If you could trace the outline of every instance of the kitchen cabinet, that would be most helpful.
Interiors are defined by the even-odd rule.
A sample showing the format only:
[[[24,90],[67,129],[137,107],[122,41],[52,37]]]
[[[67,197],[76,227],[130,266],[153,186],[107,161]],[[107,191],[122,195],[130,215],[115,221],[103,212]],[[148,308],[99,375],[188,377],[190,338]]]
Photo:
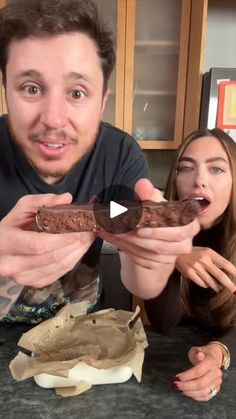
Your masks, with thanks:
[[[110,101],[107,105],[107,111],[113,114],[113,120],[105,113],[104,118],[133,135],[144,149],[176,149],[185,135],[198,127],[200,106],[202,70],[204,51],[208,0],[95,0],[103,16],[106,9],[106,18],[109,23],[109,9],[113,8],[111,23],[112,30],[116,33],[116,45],[117,57],[116,72],[113,76]]]
[[[136,138],[144,149],[176,148],[181,141],[182,136],[187,65],[188,39],[190,20],[190,0],[141,0],[131,1],[127,0],[127,20],[125,74],[124,128]]]
[[[144,149],[175,149],[182,140],[184,123],[184,114],[188,57],[188,49],[191,7],[191,0],[97,0],[96,3],[103,16],[106,9],[105,19],[111,24],[111,28],[116,34],[116,44],[117,60],[115,73],[111,82],[111,94],[103,118],[132,134]],[[109,22],[109,12],[111,18]]]

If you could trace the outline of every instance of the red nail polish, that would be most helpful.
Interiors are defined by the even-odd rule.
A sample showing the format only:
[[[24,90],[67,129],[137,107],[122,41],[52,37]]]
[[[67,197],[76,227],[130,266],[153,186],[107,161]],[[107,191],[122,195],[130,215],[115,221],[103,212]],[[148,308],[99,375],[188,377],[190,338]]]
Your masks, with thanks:
[[[175,376],[173,381],[181,381],[181,379],[177,376]]]
[[[236,295],[236,290],[232,293],[235,295]]]
[[[177,391],[182,392],[181,388],[180,390],[177,383],[173,382],[171,384],[171,388]]]

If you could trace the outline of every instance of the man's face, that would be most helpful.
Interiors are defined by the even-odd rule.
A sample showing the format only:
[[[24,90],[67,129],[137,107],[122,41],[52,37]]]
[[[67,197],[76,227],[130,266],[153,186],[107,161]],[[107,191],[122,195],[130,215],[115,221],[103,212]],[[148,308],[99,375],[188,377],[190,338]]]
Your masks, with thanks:
[[[93,41],[84,34],[73,33],[44,38],[29,37],[25,39],[14,41],[10,44],[8,61],[6,71],[6,99],[8,108],[10,127],[13,136],[31,164],[42,179],[51,184],[59,182],[69,172],[85,153],[93,147],[107,97],[107,93],[103,96],[103,76],[99,59]]]

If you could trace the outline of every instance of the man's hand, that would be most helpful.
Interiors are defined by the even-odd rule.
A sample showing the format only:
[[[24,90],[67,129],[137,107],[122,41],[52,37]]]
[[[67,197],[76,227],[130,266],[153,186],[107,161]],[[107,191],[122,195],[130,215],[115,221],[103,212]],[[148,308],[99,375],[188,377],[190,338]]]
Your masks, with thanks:
[[[99,234],[102,238],[116,246],[132,259],[134,263],[144,268],[153,269],[163,264],[174,264],[178,255],[188,253],[192,250],[192,238],[199,230],[199,225],[197,220],[194,221],[186,226],[176,227],[146,228],[138,229],[125,234],[112,234],[103,232]],[[164,201],[163,197],[160,191],[154,188],[150,181],[146,179],[141,179],[136,183],[135,191],[141,201],[150,200],[157,202]]]
[[[191,280],[201,287],[209,287],[213,289],[217,292],[223,287],[227,288],[230,292],[235,292],[236,290],[235,284],[230,280],[229,276],[236,277],[236,269],[234,265],[216,252],[210,248],[198,247],[193,247],[190,254],[179,256],[176,261],[176,268],[187,278]]]
[[[34,221],[38,206],[50,206],[62,204],[70,204],[72,199],[71,194],[67,193],[62,195],[45,194],[43,195],[30,195],[22,197],[10,212],[0,223],[0,277],[7,278],[14,280],[17,284],[36,287],[40,288],[49,285],[73,268],[86,252],[96,238],[95,234],[87,232],[80,233],[51,234],[40,232],[26,230]]]
[[[209,344],[208,345],[199,347],[193,347],[189,350],[188,355],[189,359],[193,366],[193,367],[184,372],[179,373],[175,378],[172,384],[174,389],[180,391],[185,395],[199,401],[209,401],[212,397],[212,391],[215,390],[219,393],[222,382],[222,373],[221,368],[222,360],[222,352],[219,345]]]

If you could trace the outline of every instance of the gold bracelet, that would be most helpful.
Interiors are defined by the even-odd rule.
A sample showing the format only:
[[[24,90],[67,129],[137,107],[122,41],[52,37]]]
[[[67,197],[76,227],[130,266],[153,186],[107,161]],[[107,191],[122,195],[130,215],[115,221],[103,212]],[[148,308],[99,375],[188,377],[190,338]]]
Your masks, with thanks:
[[[216,341],[212,341],[208,343],[211,344],[217,344],[221,347],[223,355],[222,363],[221,368],[223,367],[225,371],[226,370],[229,368],[231,359],[230,358],[230,354],[229,350],[226,345],[225,346],[222,342]]]

